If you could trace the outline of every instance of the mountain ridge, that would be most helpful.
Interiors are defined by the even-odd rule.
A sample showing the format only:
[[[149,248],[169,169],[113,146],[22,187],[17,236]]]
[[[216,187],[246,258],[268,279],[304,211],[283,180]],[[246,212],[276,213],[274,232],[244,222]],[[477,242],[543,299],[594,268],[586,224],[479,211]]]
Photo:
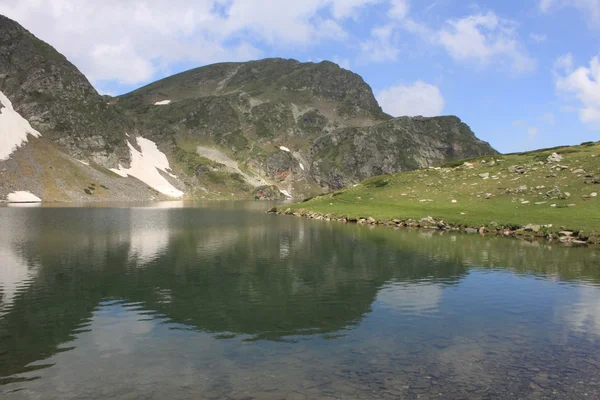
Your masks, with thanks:
[[[104,186],[120,186],[125,181],[137,187],[133,199],[161,198],[162,194],[182,193],[183,198],[301,198],[336,189],[380,173],[391,173],[467,157],[496,153],[487,143],[477,139],[469,127],[456,117],[407,117],[393,118],[382,111],[369,85],[358,75],[331,62],[305,63],[290,59],[277,58],[203,66],[164,78],[117,97],[101,96],[78,69],[53,48],[10,19],[0,16],[0,90],[13,102],[15,110],[43,135],[22,147],[35,147],[40,142],[48,142],[45,147],[64,153],[66,157],[55,157],[74,165],[78,178],[68,182],[46,182],[48,169],[55,168],[41,160],[34,194],[45,200],[98,200],[99,191],[88,189],[90,172],[100,172]],[[19,177],[20,166],[13,160],[7,160],[11,166],[10,185],[0,185],[0,199],[7,195],[7,188],[25,190],[31,185]],[[44,193],[48,186],[63,188],[50,195]],[[15,160],[28,149],[20,148],[13,153]],[[114,193],[105,193],[104,199],[114,198]],[[141,190],[144,184],[151,187],[149,192]],[[53,180],[61,180],[59,175],[51,175]]]

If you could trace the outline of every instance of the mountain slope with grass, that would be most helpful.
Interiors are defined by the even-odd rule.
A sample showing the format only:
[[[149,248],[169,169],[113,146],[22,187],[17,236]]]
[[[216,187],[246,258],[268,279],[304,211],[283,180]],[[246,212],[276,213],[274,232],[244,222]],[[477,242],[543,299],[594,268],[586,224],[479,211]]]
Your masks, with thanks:
[[[260,188],[273,187],[289,196],[297,198],[334,190],[372,176],[439,164],[449,160],[496,153],[488,144],[477,139],[469,127],[456,117],[416,118],[393,118],[382,112],[370,88],[361,77],[330,62],[306,63],[283,59],[267,59],[240,63],[225,63],[206,66],[172,76],[151,84],[111,101],[155,140],[170,151],[190,187],[208,187],[215,182],[214,174],[220,172],[225,182],[235,180],[231,175],[242,177],[247,189],[256,194]],[[210,163],[223,163],[220,159],[209,156],[211,152],[225,155],[235,166],[216,170]]]
[[[467,229],[471,231],[494,232],[513,235],[552,237],[558,240],[575,243],[583,242],[600,243],[600,142],[590,142],[577,146],[568,146],[522,153],[481,157],[453,162],[438,167],[369,178],[360,183],[328,195],[318,196],[304,202],[277,208],[273,212],[318,218],[397,226],[427,227],[433,229]]]
[[[166,78],[119,97],[101,96],[78,69],[50,45],[40,40],[16,22],[0,15],[0,115],[12,117],[0,118],[0,131],[10,131],[11,142],[0,149],[0,184],[0,201],[15,197],[14,193],[27,192],[26,198],[49,201],[116,200],[144,200],[164,198],[209,199],[268,199],[299,198],[336,190],[369,177],[441,164],[450,160],[496,153],[489,144],[477,139],[469,127],[456,117],[409,117],[393,118],[382,111],[369,86],[360,76],[331,62],[307,63],[277,58],[237,63],[221,63],[198,68]]]

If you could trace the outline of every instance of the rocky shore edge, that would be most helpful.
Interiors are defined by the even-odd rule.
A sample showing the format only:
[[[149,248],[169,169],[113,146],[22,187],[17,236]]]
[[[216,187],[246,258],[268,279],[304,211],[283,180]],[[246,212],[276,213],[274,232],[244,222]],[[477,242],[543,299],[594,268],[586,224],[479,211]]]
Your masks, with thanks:
[[[304,218],[345,223],[355,223],[364,225],[393,227],[400,228],[414,228],[443,231],[456,231],[474,234],[482,234],[499,235],[507,237],[513,237],[531,241],[536,240],[544,240],[566,245],[581,246],[600,245],[600,233],[569,230],[562,227],[557,231],[551,224],[545,225],[528,224],[524,226],[517,227],[513,226],[509,227],[492,222],[490,224],[477,227],[451,223],[429,216],[419,219],[400,219],[400,218],[380,220],[370,217],[348,217],[344,216],[338,217],[327,214],[317,213],[305,210],[292,210],[291,208],[281,209],[276,206],[266,211],[267,214],[287,215]]]

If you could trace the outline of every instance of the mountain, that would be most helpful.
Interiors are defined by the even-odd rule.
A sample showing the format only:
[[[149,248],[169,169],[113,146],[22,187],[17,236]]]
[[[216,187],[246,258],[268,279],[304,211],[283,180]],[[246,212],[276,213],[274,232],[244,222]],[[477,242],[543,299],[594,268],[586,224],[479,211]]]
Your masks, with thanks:
[[[185,198],[279,198],[283,196],[299,198],[337,189],[369,177],[440,164],[451,160],[496,153],[488,144],[477,139],[468,126],[455,117],[410,117],[393,118],[382,111],[369,87],[361,77],[330,62],[306,63],[283,59],[269,59],[239,63],[221,63],[198,68],[163,79],[119,97],[101,96],[75,66],[49,45],[36,38],[16,22],[0,16],[0,102],[7,112],[0,110],[0,129],[15,132],[14,123],[2,122],[9,110],[21,127],[4,146],[5,160],[0,162],[0,199],[16,191],[27,191],[44,200],[66,201],[75,200]]]

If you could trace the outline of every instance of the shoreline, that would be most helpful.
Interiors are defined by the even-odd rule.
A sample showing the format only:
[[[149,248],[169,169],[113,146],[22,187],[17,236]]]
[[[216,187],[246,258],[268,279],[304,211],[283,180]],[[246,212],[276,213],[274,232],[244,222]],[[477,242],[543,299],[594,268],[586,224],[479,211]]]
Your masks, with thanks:
[[[300,218],[348,223],[355,223],[361,225],[401,228],[414,228],[428,230],[459,232],[471,234],[491,235],[515,238],[528,241],[544,241],[562,245],[592,247],[600,247],[600,236],[595,234],[587,236],[583,231],[571,230],[555,230],[552,225],[539,225],[529,224],[516,228],[499,225],[493,226],[481,226],[477,227],[460,224],[456,224],[428,216],[420,219],[408,218],[399,218],[379,220],[371,217],[359,217],[337,216],[314,212],[304,209],[293,210],[290,206],[284,210],[276,206],[266,211],[267,214],[294,216]]]

